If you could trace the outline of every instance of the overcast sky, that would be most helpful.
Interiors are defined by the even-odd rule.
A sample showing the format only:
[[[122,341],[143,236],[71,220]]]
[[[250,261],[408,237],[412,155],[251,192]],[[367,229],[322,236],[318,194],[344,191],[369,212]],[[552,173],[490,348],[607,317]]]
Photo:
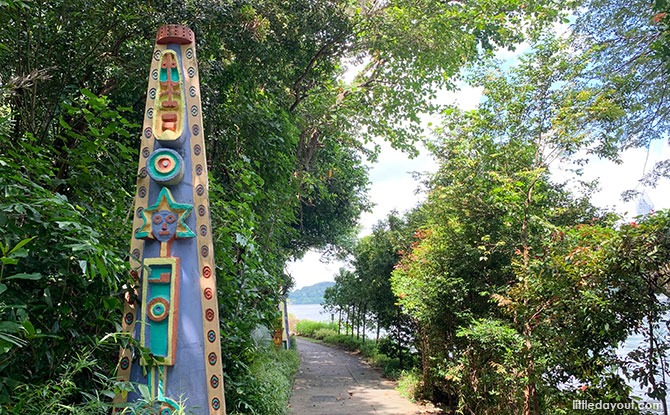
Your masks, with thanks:
[[[646,159],[646,172],[653,168],[656,161],[670,159],[670,146],[665,142],[654,142],[648,151],[644,149],[629,150],[622,155],[623,163],[619,165],[605,160],[592,160],[585,169],[584,179],[599,179],[600,190],[591,200],[596,206],[613,209],[617,212],[630,218],[636,215],[636,201],[625,203],[621,200],[621,192],[633,189],[644,190],[655,209],[670,208],[670,181],[663,179],[655,189],[639,187],[637,182],[642,177]],[[438,166],[425,149],[418,157],[411,159],[403,153],[383,144],[378,162],[371,166],[370,175],[371,185],[369,195],[370,199],[375,205],[372,212],[363,214],[360,220],[362,228],[359,236],[369,235],[373,225],[384,218],[393,210],[402,213],[412,208],[425,199],[425,194],[415,194],[419,184],[412,176],[412,172],[435,172]],[[323,263],[319,252],[309,251],[302,260],[289,263],[286,271],[295,279],[295,289],[325,281],[332,281],[344,263],[338,261]],[[457,93],[444,94],[439,98],[446,103],[455,103],[463,109],[474,109],[479,101],[482,91],[468,87]]]

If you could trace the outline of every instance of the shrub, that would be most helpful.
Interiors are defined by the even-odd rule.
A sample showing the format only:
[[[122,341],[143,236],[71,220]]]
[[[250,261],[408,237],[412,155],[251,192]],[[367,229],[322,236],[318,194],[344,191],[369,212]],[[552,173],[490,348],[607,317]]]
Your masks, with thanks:
[[[320,328],[316,330],[315,330],[312,336],[310,336],[318,340],[322,340],[329,337],[338,335],[337,334],[334,330],[327,328]]]
[[[310,337],[314,337],[315,332],[320,329],[327,329],[333,331],[335,334],[337,331],[337,325],[334,323],[317,322],[309,320],[301,320],[296,323],[296,333],[301,336]]]
[[[421,384],[422,375],[417,369],[408,371],[406,370],[402,370],[397,380],[398,382],[397,390],[399,391],[401,395],[413,401],[414,401],[420,398]]]
[[[290,350],[277,349],[273,346],[260,347],[256,350],[253,362],[248,369],[248,377],[244,383],[235,388],[231,388],[227,390],[234,390],[234,395],[226,396],[227,402],[235,402],[235,407],[228,409],[230,415],[274,414],[278,415],[285,414],[290,396],[293,378],[298,369],[299,363],[299,357],[292,338]]]

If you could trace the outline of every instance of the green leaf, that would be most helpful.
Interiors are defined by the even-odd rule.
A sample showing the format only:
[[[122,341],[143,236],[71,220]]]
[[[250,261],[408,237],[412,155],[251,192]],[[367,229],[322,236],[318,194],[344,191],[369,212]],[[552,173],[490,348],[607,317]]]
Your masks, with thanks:
[[[32,273],[28,274],[24,273],[19,273],[21,274],[15,274],[4,279],[9,280],[13,280],[17,279],[26,280],[38,280],[44,277],[39,273]]]

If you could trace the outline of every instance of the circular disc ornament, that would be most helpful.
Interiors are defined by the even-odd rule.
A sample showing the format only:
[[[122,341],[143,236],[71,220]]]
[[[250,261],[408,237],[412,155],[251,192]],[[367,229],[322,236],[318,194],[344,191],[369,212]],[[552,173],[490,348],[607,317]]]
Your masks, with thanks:
[[[171,185],[178,184],[182,179],[184,175],[184,161],[180,154],[172,149],[163,148],[154,151],[150,156],[147,162],[149,176],[158,183],[162,185]]]
[[[167,300],[163,298],[158,297],[151,300],[148,304],[148,316],[152,321],[157,322],[163,321],[168,316],[169,310],[169,304]]]

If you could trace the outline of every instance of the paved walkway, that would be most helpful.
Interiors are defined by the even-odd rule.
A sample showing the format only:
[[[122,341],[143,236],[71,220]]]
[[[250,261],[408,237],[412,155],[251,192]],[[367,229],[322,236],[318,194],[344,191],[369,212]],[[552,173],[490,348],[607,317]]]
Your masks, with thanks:
[[[289,413],[293,415],[366,415],[370,414],[401,415],[409,415],[430,413],[425,408],[410,402],[399,395],[395,388],[395,383],[382,378],[379,372],[353,354],[302,339],[296,339],[301,362],[299,371],[296,377],[289,405]]]

